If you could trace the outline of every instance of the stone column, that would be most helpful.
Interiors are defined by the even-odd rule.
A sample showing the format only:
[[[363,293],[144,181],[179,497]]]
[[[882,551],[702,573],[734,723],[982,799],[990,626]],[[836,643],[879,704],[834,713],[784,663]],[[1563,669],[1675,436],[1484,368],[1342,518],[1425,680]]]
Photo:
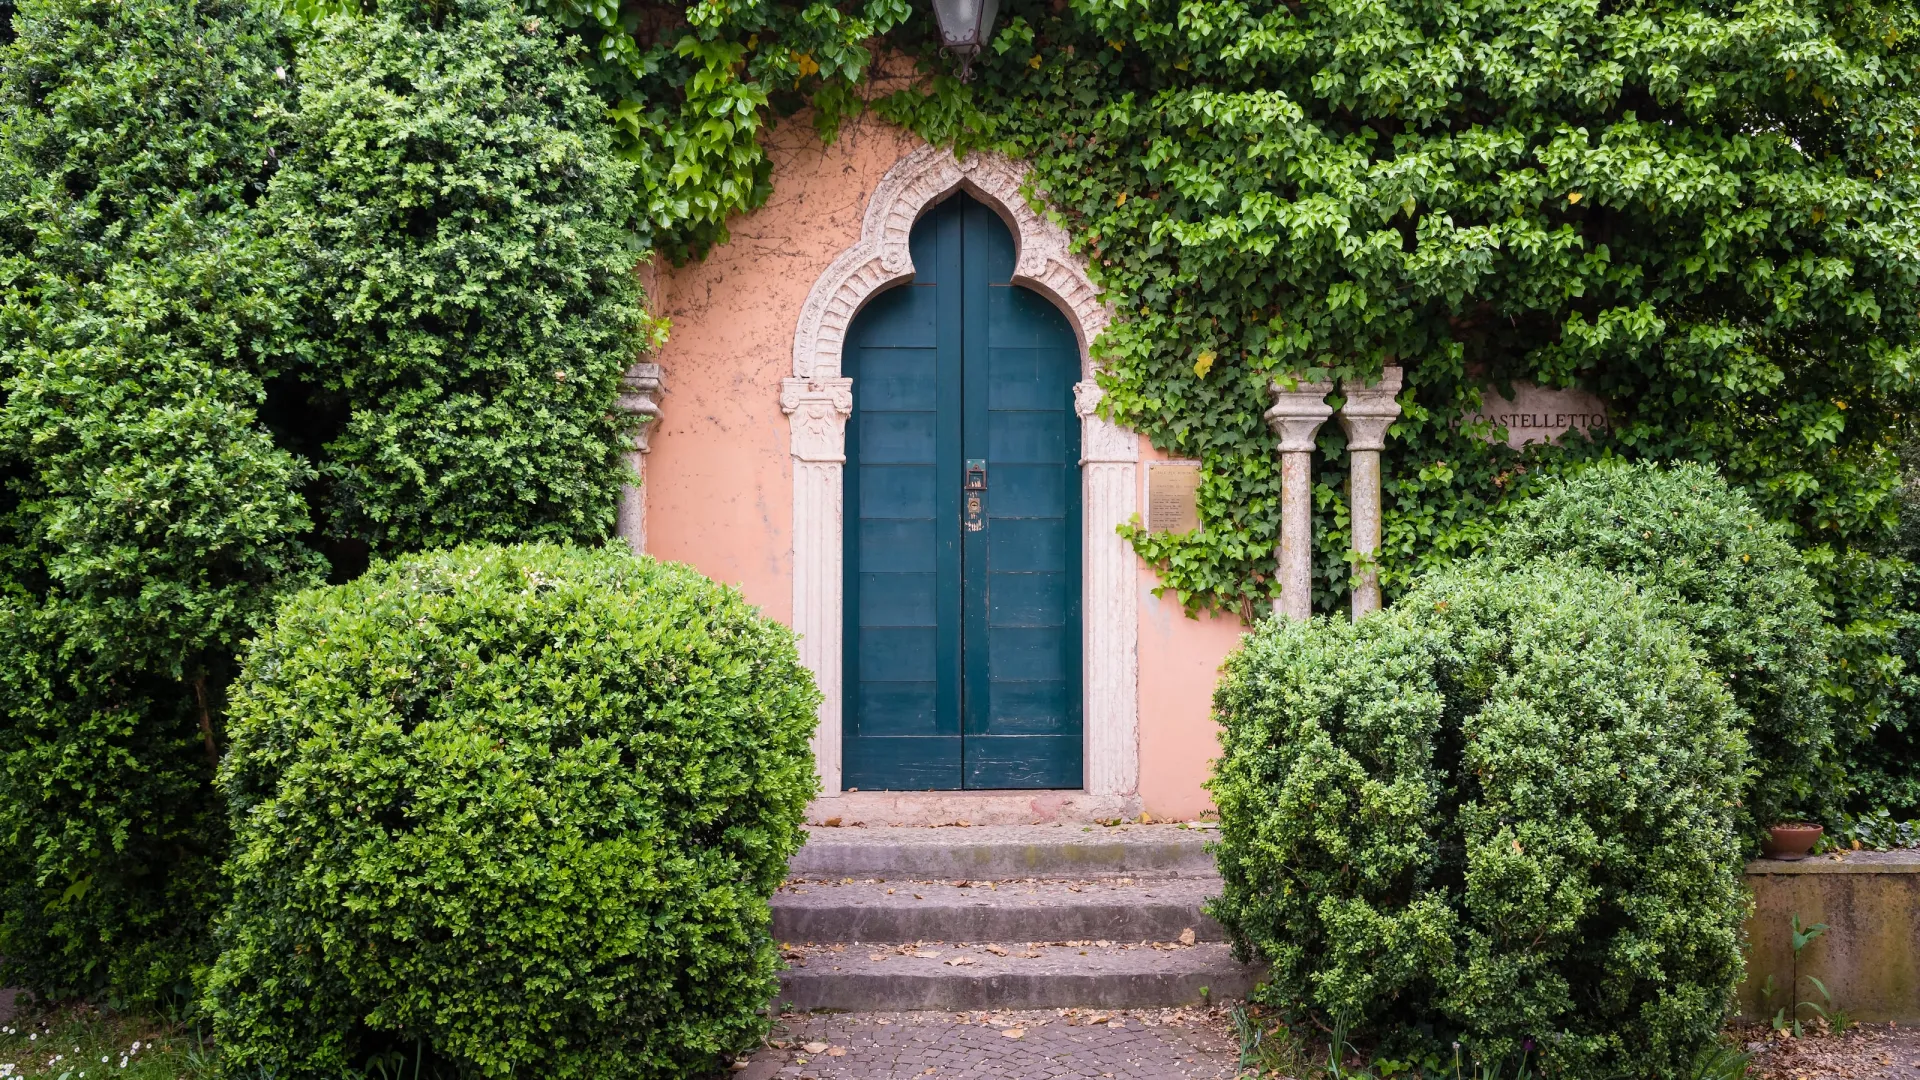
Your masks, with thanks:
[[[664,388],[661,365],[650,363],[636,363],[622,378],[616,408],[640,418],[642,422],[632,437],[632,448],[625,454],[626,461],[637,482],[622,486],[616,522],[616,534],[627,542],[637,555],[646,549],[646,513],[645,460],[650,448],[650,438],[661,415],[657,400]]]
[[[843,599],[843,477],[845,462],[845,427],[852,408],[852,378],[837,376],[783,379],[780,406],[790,420],[790,450],[794,472],[793,528],[795,617],[800,659],[812,672],[822,697],[813,745],[824,797],[841,794]]]
[[[1332,390],[1332,383],[1301,381],[1291,390],[1276,381],[1271,388],[1275,404],[1264,414],[1271,430],[1278,436],[1282,463],[1282,522],[1277,557],[1282,593],[1273,603],[1276,616],[1303,620],[1311,615],[1311,458],[1317,430],[1334,410],[1323,400]]]
[[[1377,562],[1382,540],[1382,499],[1380,455],[1388,428],[1401,412],[1396,398],[1402,387],[1402,369],[1388,365],[1377,382],[1364,386],[1342,388],[1346,399],[1338,417],[1347,436],[1349,460],[1349,499],[1352,546],[1356,567],[1351,594],[1351,613],[1355,620],[1382,607]]]
[[[1092,379],[1075,384],[1075,409],[1082,422],[1083,545],[1083,678],[1085,730],[1084,786],[1093,795],[1131,795],[1138,791],[1138,611],[1137,562],[1128,542],[1117,533],[1118,527],[1134,519],[1137,509],[1139,447],[1136,434],[1097,415],[1102,392]]]

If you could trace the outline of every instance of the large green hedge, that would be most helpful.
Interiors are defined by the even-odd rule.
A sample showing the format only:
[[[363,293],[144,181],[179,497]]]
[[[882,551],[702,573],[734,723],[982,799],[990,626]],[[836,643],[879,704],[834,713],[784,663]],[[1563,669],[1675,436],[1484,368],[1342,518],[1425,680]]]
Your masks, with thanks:
[[[0,67],[0,979],[57,998],[101,993],[146,1004],[189,992],[194,969],[208,961],[205,923],[220,901],[225,829],[210,789],[234,652],[285,595],[330,574],[350,578],[375,554],[475,538],[599,541],[611,530],[629,421],[613,407],[619,374],[651,345],[634,268],[634,180],[568,40],[506,1],[399,5],[375,18],[296,30],[250,0],[29,0],[12,7]]]
[[[282,367],[264,346],[292,321],[274,262],[247,233],[244,216],[266,180],[274,133],[260,106],[283,99],[281,26],[243,0],[23,0],[13,14],[18,37],[0,48],[0,981],[59,997],[110,990],[146,1002],[188,992],[192,968],[205,961],[204,923],[215,900],[224,831],[209,790],[230,653],[286,591],[313,578],[318,564],[298,539],[310,527],[300,491],[310,469],[276,443],[256,414],[265,381]]]
[[[1513,565],[1544,558],[1559,566],[1587,566],[1634,580],[1665,604],[1667,617],[1690,631],[1746,716],[1751,751],[1750,780],[1743,795],[1743,828],[1755,842],[1767,826],[1789,820],[1831,818],[1838,789],[1831,701],[1820,692],[1832,638],[1812,580],[1783,529],[1760,515],[1744,492],[1729,488],[1713,469],[1697,465],[1658,466],[1614,461],[1542,485],[1503,519],[1487,553],[1490,563]]]
[[[1544,1074],[1583,1078],[1674,1076],[1717,1032],[1742,967],[1739,935],[1746,904],[1735,823],[1747,754],[1736,706],[1660,602],[1596,570],[1540,564],[1517,568],[1470,567],[1433,575],[1385,612],[1362,620],[1269,621],[1230,658],[1214,703],[1225,734],[1212,790],[1220,811],[1223,896],[1211,907],[1239,945],[1273,961],[1266,1001],[1387,1040],[1391,1049],[1446,1058],[1450,1039],[1485,1061],[1517,1058],[1528,1039]]]
[[[748,1047],[763,1031],[777,963],[766,904],[801,841],[800,820],[816,786],[808,743],[818,698],[787,629],[760,617],[741,596],[681,566],[633,557],[626,549],[471,546],[382,565],[351,584],[301,594],[249,651],[233,700],[233,748],[221,771],[235,835],[233,902],[223,919],[209,1007],[230,1076],[332,1077],[397,1048],[412,1058],[417,1044],[461,1075],[600,1078],[704,1076],[720,1052]]]
[[[602,107],[562,40],[507,0],[385,4],[376,16],[325,18],[301,41],[295,67],[300,86],[297,110],[287,117],[287,149],[264,206],[264,227],[297,274],[302,321],[292,340],[310,396],[298,432],[319,458],[327,529],[384,551],[508,539],[592,540],[610,533],[619,489],[627,418],[611,407],[619,378],[646,345],[647,322],[633,266],[642,254],[627,227],[638,204],[634,168],[614,155]]]

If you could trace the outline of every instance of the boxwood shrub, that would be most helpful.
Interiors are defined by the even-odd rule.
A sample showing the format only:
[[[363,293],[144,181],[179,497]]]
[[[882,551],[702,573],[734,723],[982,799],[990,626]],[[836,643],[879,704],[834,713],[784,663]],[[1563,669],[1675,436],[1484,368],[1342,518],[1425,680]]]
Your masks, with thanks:
[[[1544,1074],[1574,1077],[1667,1076],[1714,1036],[1742,967],[1738,936],[1744,905],[1734,821],[1746,751],[1734,703],[1657,602],[1594,570],[1538,565],[1490,573],[1473,566],[1432,576],[1384,613],[1361,621],[1268,622],[1230,658],[1215,700],[1225,750],[1210,785],[1220,811],[1223,894],[1212,908],[1240,949],[1271,960],[1272,979],[1260,993],[1271,1004],[1349,1023],[1448,1059],[1455,1039],[1484,1061],[1518,1057],[1528,1039]]]
[[[219,777],[230,808],[232,900],[216,931],[222,949],[206,1001],[230,1076],[336,1077],[396,1051],[457,1075],[621,1078],[693,1076],[760,1036],[778,962],[766,904],[799,842],[803,808],[816,789],[808,745],[818,696],[786,630],[692,570],[610,549],[468,546],[379,565],[355,583],[300,593],[248,653],[231,702],[232,747]]]
[[[1728,486],[1712,468],[1687,462],[1670,466],[1612,461],[1550,482],[1516,508],[1492,544],[1488,557],[1510,565],[1541,557],[1563,566],[1586,566],[1629,577],[1667,605],[1667,616],[1693,632],[1706,657],[1747,717],[1752,762],[1743,799],[1742,830],[1756,843],[1766,827],[1786,818],[1819,817],[1832,809],[1841,781],[1833,766],[1834,731],[1831,704],[1820,688],[1832,636],[1813,581],[1782,528],[1764,519],[1743,491]]]
[[[278,74],[287,27],[264,6],[245,0],[24,0],[0,8],[10,27],[0,48],[0,982],[53,1000],[89,996],[155,1010],[190,1002],[218,897],[225,828],[210,782],[221,738],[221,702],[237,645],[270,616],[280,597],[318,579],[318,560],[301,539],[312,528],[302,492],[312,478],[309,466],[277,443],[259,405],[280,361],[262,350],[293,321],[275,261],[247,231],[247,210],[267,181],[278,135],[264,113],[290,96]]]
[[[259,227],[278,243],[303,284],[295,298],[305,318],[289,347],[303,356],[304,403],[287,411],[298,441],[315,453],[321,478],[316,501],[327,531],[384,555],[475,540],[593,542],[611,533],[632,424],[614,405],[620,376],[654,340],[634,267],[643,254],[629,226],[640,201],[634,165],[615,154],[605,112],[570,40],[514,0],[390,0],[366,15],[340,14],[322,19],[298,43],[298,106],[286,116],[288,147],[262,207]]]

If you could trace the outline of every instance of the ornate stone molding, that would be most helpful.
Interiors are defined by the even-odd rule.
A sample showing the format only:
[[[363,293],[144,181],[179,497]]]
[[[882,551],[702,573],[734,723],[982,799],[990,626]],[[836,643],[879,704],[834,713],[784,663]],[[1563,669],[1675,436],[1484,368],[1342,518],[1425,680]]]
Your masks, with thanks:
[[[657,399],[664,393],[664,372],[660,365],[652,363],[635,363],[622,378],[615,408],[641,419],[641,423],[632,437],[632,448],[625,456],[637,482],[623,485],[616,520],[616,534],[627,541],[636,553],[644,552],[646,544],[646,524],[645,457],[650,451],[650,439],[660,420],[661,412]]]
[[[838,376],[846,329],[865,302],[882,289],[914,276],[909,249],[910,230],[921,213],[955,190],[966,190],[999,214],[1015,237],[1018,253],[1012,281],[1044,294],[1070,316],[1084,359],[1092,341],[1112,318],[1077,258],[1071,253],[1069,237],[1061,227],[1032,209],[1025,195],[1025,168],[999,154],[980,152],[958,161],[947,150],[922,147],[895,163],[877,186],[864,216],[860,241],[839,255],[812,288],[803,307],[794,343],[794,375],[801,378]]]
[[[845,461],[845,425],[852,408],[852,379],[843,377],[821,377],[817,378],[790,378],[782,380],[781,409],[790,419],[790,452],[796,461],[841,463]]]
[[[1395,365],[1384,368],[1381,380],[1362,386],[1341,385],[1345,401],[1339,412],[1339,420],[1347,436],[1348,451],[1379,451],[1383,449],[1386,432],[1402,411],[1396,399],[1403,386],[1403,370]]]
[[[1096,462],[1135,463],[1139,460],[1139,442],[1136,434],[1099,416],[1096,410],[1105,393],[1092,379],[1078,382],[1074,388],[1076,413],[1083,421],[1083,431],[1081,461],[1083,465]]]
[[[1131,550],[1114,530],[1133,516],[1137,501],[1138,437],[1096,415],[1100,389],[1091,382],[1090,346],[1111,319],[1061,227],[1029,205],[1024,167],[1000,155],[977,153],[958,161],[947,151],[924,146],[899,160],[878,184],[867,209],[859,241],[838,256],[812,288],[801,312],[794,340],[793,377],[783,380],[781,405],[790,420],[794,483],[794,626],[800,637],[800,652],[823,696],[813,750],[826,798],[840,794],[845,425],[852,407],[853,381],[840,373],[847,328],[867,301],[890,286],[912,278],[909,236],[917,217],[952,192],[963,189],[1001,216],[1015,238],[1017,256],[1012,281],[1046,296],[1067,315],[1078,340],[1083,380],[1074,390],[1082,427],[1085,790],[1094,795],[1131,795],[1138,789],[1137,568]]]
[[[634,449],[643,454],[649,452],[651,435],[657,426],[661,413],[657,398],[664,393],[664,371],[660,365],[652,363],[636,363],[620,379],[620,393],[615,403],[618,409],[641,418],[643,422],[634,435]]]
[[[1317,430],[1335,411],[1324,399],[1334,390],[1331,382],[1298,381],[1292,390],[1277,380],[1271,387],[1274,403],[1264,415],[1269,428],[1280,437],[1279,449],[1283,453],[1309,453],[1314,449]]]

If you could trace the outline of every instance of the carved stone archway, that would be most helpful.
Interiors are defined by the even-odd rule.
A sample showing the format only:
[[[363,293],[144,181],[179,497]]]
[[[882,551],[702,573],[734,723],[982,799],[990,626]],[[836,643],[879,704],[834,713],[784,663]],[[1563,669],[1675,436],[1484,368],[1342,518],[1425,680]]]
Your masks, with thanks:
[[[813,672],[823,697],[814,747],[825,796],[841,793],[843,614],[843,479],[846,424],[857,388],[839,369],[847,329],[863,306],[880,291],[914,277],[908,237],[919,216],[955,190],[964,190],[1000,215],[1015,238],[1017,253],[1013,282],[1046,296],[1067,315],[1080,344],[1082,379],[1075,387],[1076,411],[1082,419],[1083,555],[1083,703],[1085,722],[1085,791],[1095,795],[1130,795],[1138,788],[1137,587],[1133,554],[1115,530],[1136,513],[1138,446],[1136,435],[1095,415],[1100,397],[1088,349],[1111,317],[1059,226],[1032,209],[1022,191],[1026,170],[1004,156],[978,153],[959,161],[947,151],[924,146],[896,162],[878,185],[865,213],[860,240],[837,257],[809,293],[795,334],[793,376],[782,381],[781,406],[790,419],[794,486],[794,619],[802,659]]]

